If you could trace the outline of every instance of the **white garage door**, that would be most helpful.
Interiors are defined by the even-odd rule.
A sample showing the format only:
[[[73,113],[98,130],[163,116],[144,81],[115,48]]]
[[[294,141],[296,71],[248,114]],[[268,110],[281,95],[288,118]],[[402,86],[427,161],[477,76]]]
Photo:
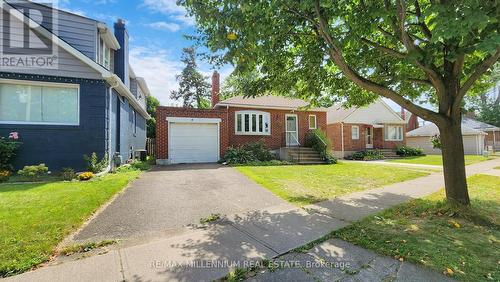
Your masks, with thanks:
[[[169,151],[170,163],[193,163],[216,162],[219,160],[219,155],[218,124],[210,123],[183,123],[171,122],[169,130]]]

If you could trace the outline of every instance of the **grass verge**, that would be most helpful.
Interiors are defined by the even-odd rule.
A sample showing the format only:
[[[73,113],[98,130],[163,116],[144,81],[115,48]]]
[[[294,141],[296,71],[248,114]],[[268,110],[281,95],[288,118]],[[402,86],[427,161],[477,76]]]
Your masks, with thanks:
[[[500,281],[500,270],[499,266],[500,250],[500,188],[500,177],[485,175],[475,175],[468,180],[472,205],[468,208],[452,206],[444,202],[444,192],[440,191],[426,198],[414,200],[406,204],[400,205],[355,223],[343,229],[333,232],[334,236],[391,257],[399,258],[424,265],[460,280],[469,281]]]
[[[424,156],[414,157],[409,157],[401,159],[387,160],[390,162],[401,163],[416,164],[431,165],[442,166],[443,164],[441,155],[428,155]],[[472,155],[465,155],[465,165],[468,165],[476,163],[493,159],[493,157],[488,157]]]
[[[422,170],[406,168],[381,166],[367,164],[366,163],[341,163],[333,165],[300,165],[278,166],[240,166],[235,168],[240,172],[280,197],[296,205],[301,206],[311,204],[317,202],[334,198],[338,196],[362,190],[370,189],[386,185],[416,178],[428,175],[430,173]]]
[[[0,183],[0,277],[12,275],[26,271],[35,266],[48,260],[53,253],[58,243],[66,236],[79,227],[88,217],[115,194],[120,191],[132,180],[138,177],[140,171],[129,170],[114,174],[110,174],[84,182],[60,182],[18,184]]]

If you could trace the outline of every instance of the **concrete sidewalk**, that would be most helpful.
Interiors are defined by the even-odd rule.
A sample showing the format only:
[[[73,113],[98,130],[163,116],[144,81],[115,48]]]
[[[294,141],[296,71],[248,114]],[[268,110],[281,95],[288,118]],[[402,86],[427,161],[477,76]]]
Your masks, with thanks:
[[[216,224],[211,224],[201,229],[186,229],[184,233],[176,236],[139,245],[114,249],[104,254],[47,267],[5,279],[7,281],[165,281],[188,281],[199,280],[208,281],[222,277],[233,267],[245,267],[263,259],[275,258],[297,247],[319,238],[333,230],[339,229],[356,220],[396,204],[433,193],[444,186],[442,173],[436,173],[428,176],[376,189],[356,193],[308,206],[304,209],[294,208],[289,205],[278,205],[250,212],[230,216]],[[405,263],[396,274],[409,277],[423,275],[430,275],[439,280],[445,277]],[[467,171],[468,176],[484,172],[491,172],[492,168],[500,165],[500,158],[468,166]],[[363,260],[366,255],[362,252],[355,253],[346,244],[342,253],[331,252],[335,255],[352,256],[354,261]],[[272,276],[264,280],[277,281],[285,278]],[[382,256],[378,261],[385,261]]]

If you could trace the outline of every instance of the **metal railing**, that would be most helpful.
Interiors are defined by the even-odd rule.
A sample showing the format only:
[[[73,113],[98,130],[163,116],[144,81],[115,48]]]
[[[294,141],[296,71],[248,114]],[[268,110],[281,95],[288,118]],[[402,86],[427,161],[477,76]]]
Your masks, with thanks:
[[[282,147],[288,148],[292,148],[296,149],[292,152],[287,152],[288,154],[289,160],[292,162],[300,162],[302,158],[302,152],[301,145],[296,135],[290,132],[284,132],[282,136]],[[294,143],[290,142],[290,140],[296,142]]]

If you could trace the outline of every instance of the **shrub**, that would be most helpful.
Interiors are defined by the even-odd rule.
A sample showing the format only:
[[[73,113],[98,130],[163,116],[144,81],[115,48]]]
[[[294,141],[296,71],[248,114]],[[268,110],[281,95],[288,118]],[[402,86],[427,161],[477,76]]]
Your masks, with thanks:
[[[11,159],[14,157],[16,152],[20,145],[20,143],[14,140],[2,137],[0,137],[0,170],[7,170],[12,171],[12,167],[10,164]]]
[[[292,162],[277,160],[271,160],[269,161],[253,161],[243,164],[232,164],[235,166],[276,166],[286,165],[290,165],[294,164]]]
[[[87,155],[82,156],[87,163],[87,170],[93,173],[99,173],[103,171],[108,167],[109,163],[108,159],[108,155],[106,153],[104,156],[101,160],[98,160],[97,154],[94,151],[89,158]]]
[[[48,167],[44,164],[42,162],[42,164],[30,166],[26,166],[21,170],[18,171],[18,174],[24,178],[28,179],[29,180],[37,180],[48,173]]]
[[[275,157],[265,145],[263,141],[262,140],[254,143],[250,143],[243,145],[243,150],[249,151],[254,157],[256,160],[266,162],[264,161],[269,161],[275,159]]]
[[[311,131],[308,135],[306,139],[305,146],[313,148],[313,149],[321,154],[330,150],[331,148],[331,143],[329,139],[323,131],[319,129],[316,129]]]
[[[148,170],[152,167],[151,166],[147,161],[145,162],[137,160],[135,160],[130,163],[130,164],[133,169],[138,170],[144,170],[142,171]]]
[[[1,170],[0,173],[0,182],[4,182],[8,180],[10,177],[12,173],[10,172],[12,171],[6,170]]]
[[[336,157],[328,151],[327,151],[322,154],[321,155],[327,164],[336,164],[338,161]]]
[[[399,146],[396,151],[397,155],[406,157],[415,156],[423,156],[425,155],[422,149],[418,148],[414,148],[405,146]]]
[[[228,147],[224,155],[224,158],[225,162],[232,164],[245,164],[250,162],[257,161],[257,160],[251,152],[246,150],[242,147]]]
[[[368,150],[366,151],[362,151],[356,152],[351,155],[351,158],[355,160],[362,160],[366,161],[371,160],[377,160],[384,159],[384,157],[379,150]]]
[[[81,181],[86,181],[92,179],[94,177],[94,173],[90,172],[84,172],[78,175],[78,179]]]
[[[69,168],[63,168],[60,173],[61,179],[65,181],[70,181],[76,178],[76,174],[74,170],[75,169]]]

